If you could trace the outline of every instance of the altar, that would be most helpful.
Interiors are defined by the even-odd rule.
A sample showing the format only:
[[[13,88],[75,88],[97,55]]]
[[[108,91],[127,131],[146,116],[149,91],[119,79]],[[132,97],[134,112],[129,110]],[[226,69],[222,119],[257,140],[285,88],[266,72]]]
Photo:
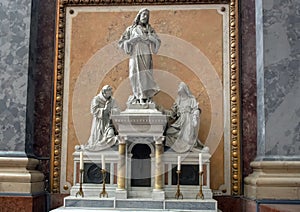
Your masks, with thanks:
[[[164,133],[167,122],[167,117],[154,108],[154,104],[147,104],[143,105],[136,105],[127,109],[119,114],[112,116],[113,121],[117,127],[119,132],[117,145],[105,150],[95,152],[91,151],[75,151],[73,155],[74,159],[74,180],[70,195],[64,199],[64,209],[74,209],[79,208],[103,210],[107,209],[122,210],[151,210],[155,209],[173,211],[179,210],[200,211],[217,211],[217,202],[212,199],[212,193],[210,187],[210,154],[206,149],[183,153],[178,153],[164,146]],[[200,170],[203,170],[203,175],[199,176]],[[106,170],[105,177],[101,171]],[[200,191],[200,188],[203,196],[198,196]],[[80,173],[80,166],[83,167]],[[175,195],[179,192],[180,196]],[[201,157],[199,162],[199,154]],[[81,189],[82,193],[78,193]],[[201,169],[199,163],[202,165]]]

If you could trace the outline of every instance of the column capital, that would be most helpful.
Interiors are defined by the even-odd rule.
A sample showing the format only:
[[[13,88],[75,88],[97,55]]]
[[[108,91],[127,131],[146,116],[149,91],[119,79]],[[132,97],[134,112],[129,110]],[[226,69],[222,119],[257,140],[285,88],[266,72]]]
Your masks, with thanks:
[[[120,136],[119,134],[118,138],[119,144],[126,144],[126,142],[128,139],[128,137],[126,136]]]
[[[154,136],[153,139],[155,142],[155,144],[162,144],[165,138],[165,136]]]

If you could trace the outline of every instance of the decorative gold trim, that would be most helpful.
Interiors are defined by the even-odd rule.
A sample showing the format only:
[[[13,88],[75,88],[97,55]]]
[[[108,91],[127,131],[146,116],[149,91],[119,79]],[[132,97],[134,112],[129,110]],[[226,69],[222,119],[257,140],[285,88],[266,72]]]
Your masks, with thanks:
[[[64,63],[65,39],[65,29],[66,7],[71,6],[114,6],[145,5],[166,5],[171,4],[175,5],[198,4],[229,4],[230,11],[229,15],[230,27],[230,32],[229,36],[230,42],[230,97],[231,95],[230,104],[231,147],[231,191],[232,195],[241,195],[241,187],[240,136],[241,132],[240,125],[240,90],[239,83],[240,79],[239,72],[239,55],[238,46],[239,42],[238,37],[238,0],[57,0],[57,7],[56,32],[56,44],[54,76],[53,112],[52,125],[51,162],[50,187],[52,193],[60,193],[60,173],[62,129],[63,90]]]
[[[238,46],[239,42],[238,37],[239,33],[238,32],[238,0],[230,0],[230,9],[229,13],[230,17],[229,19],[230,23],[229,22],[230,31],[229,29],[230,49],[229,53],[230,57],[230,110],[231,138],[231,186],[231,195],[237,195],[241,194],[241,180],[240,145],[240,100],[239,83],[240,79],[239,72],[239,51]]]

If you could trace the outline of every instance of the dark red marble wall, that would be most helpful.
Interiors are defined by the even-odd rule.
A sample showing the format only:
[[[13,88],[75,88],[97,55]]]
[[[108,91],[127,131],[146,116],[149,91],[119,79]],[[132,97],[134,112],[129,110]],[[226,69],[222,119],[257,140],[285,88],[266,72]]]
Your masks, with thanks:
[[[47,211],[46,206],[46,195],[40,195],[35,197],[29,196],[0,196],[0,211],[3,212],[12,212],[16,211],[21,212],[45,212]]]
[[[35,96],[34,99],[34,122],[33,126],[34,130],[33,139],[33,152],[41,162],[40,170],[45,174],[46,180],[49,176],[50,164],[51,138],[52,105],[52,91],[53,79],[54,61],[53,63],[54,53],[55,28],[56,0],[38,0],[34,2],[35,6],[32,12],[32,17],[36,23],[35,30],[35,36],[33,36],[31,42],[36,42],[35,49],[32,50],[34,55],[32,59],[34,64],[32,64],[34,68],[32,73],[34,80],[33,91]]]
[[[242,162],[243,170],[243,178],[249,175],[252,171],[250,166],[250,162],[254,160],[256,156],[257,138],[257,122],[256,99],[256,43],[255,20],[255,0],[250,0],[246,1],[240,1],[240,35],[241,47],[240,51],[241,55],[240,61],[241,75],[241,90],[242,122],[242,153],[241,155],[243,163]]]
[[[239,197],[225,196],[221,196],[219,197],[214,197],[218,202],[218,209],[219,209],[223,212],[256,212],[257,205],[255,201]]]

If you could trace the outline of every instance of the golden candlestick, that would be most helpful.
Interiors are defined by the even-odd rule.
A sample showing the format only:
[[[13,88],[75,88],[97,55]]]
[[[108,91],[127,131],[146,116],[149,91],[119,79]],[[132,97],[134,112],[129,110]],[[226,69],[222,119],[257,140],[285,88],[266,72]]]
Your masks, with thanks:
[[[80,185],[79,190],[76,194],[75,196],[77,197],[77,195],[82,196],[80,197],[84,197],[84,193],[82,187],[83,181],[83,177],[84,169],[80,169],[80,176],[79,181]]]
[[[183,195],[181,191],[180,193],[180,175],[181,171],[179,170],[176,171],[177,175],[177,190],[175,196],[176,199],[179,199],[180,195],[182,200],[183,199]]]
[[[102,191],[99,196],[100,196],[101,199],[101,195],[103,197],[107,196],[105,197],[108,197],[108,193],[106,191],[105,184],[106,174],[106,170],[105,169],[101,169],[103,183],[102,186],[103,184]]]
[[[205,172],[202,171],[200,172],[199,173],[199,182],[200,186],[198,194],[197,193],[196,198],[197,200],[199,196],[200,199],[204,199],[204,197],[202,189],[203,183],[202,184],[203,174]]]

